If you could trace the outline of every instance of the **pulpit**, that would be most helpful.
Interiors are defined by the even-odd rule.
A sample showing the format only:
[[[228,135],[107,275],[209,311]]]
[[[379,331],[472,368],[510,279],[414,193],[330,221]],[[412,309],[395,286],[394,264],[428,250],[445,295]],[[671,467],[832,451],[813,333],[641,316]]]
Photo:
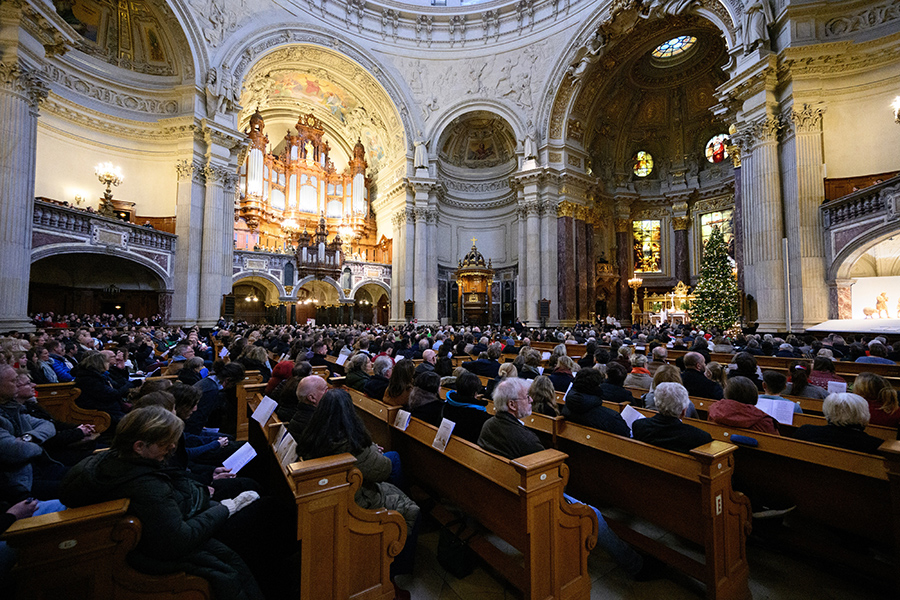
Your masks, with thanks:
[[[490,260],[486,264],[483,256],[477,249],[473,240],[473,246],[467,255],[459,261],[458,268],[455,274],[458,287],[458,322],[476,325],[485,325],[491,322],[490,308],[491,304],[492,284],[494,272]]]

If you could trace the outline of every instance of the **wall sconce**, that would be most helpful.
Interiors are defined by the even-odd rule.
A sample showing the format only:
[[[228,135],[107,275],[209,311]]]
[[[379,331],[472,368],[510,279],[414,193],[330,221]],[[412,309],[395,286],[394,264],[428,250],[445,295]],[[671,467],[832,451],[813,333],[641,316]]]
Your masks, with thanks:
[[[895,122],[900,125],[900,96],[896,96],[891,105],[894,113]]]

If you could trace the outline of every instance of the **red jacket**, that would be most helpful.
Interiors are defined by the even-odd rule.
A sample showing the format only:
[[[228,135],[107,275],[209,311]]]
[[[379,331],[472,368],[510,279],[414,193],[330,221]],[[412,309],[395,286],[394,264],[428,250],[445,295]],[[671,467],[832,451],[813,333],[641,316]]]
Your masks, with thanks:
[[[723,425],[749,429],[771,434],[779,435],[776,420],[754,406],[727,399],[722,399],[711,404],[708,415],[708,420]]]

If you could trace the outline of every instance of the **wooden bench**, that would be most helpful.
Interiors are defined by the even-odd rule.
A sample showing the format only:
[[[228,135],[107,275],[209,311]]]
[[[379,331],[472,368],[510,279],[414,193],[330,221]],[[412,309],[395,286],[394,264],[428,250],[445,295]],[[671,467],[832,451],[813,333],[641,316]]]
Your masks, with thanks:
[[[750,531],[750,504],[748,498],[731,487],[736,446],[718,440],[695,449],[688,455],[659,448],[631,439],[569,422],[563,418],[534,414],[525,419],[526,426],[536,431],[546,445],[552,445],[567,454],[570,472],[569,493],[580,500],[602,508],[612,507],[627,514],[624,520],[603,513],[611,528],[624,540],[705,584],[708,599],[742,599],[751,597],[748,586],[749,569],[746,554],[746,538]],[[657,539],[629,526],[635,516],[697,545],[702,549],[703,561],[661,543]],[[625,405],[605,404],[620,409]]]
[[[138,545],[141,534],[141,523],[127,512],[130,500],[122,499],[20,520],[14,523],[2,537],[17,551],[18,559],[12,575],[17,583],[17,598],[33,600],[56,600],[60,598],[94,598],[136,600],[205,600],[211,598],[208,582],[202,578],[181,573],[161,576],[147,575],[135,571],[126,560],[127,554]]]
[[[449,500],[518,551],[512,556],[492,544],[486,537],[476,536],[469,543],[470,547],[519,590],[525,599],[587,599],[590,595],[591,580],[587,568],[587,557],[596,542],[597,522],[592,510],[584,505],[567,503],[562,495],[568,476],[564,453],[549,449],[513,461],[492,454],[453,435],[443,453],[431,447],[438,429],[413,417],[405,433],[392,425],[397,408],[351,392],[357,409],[376,442],[401,454],[405,474],[437,498]]]
[[[111,424],[111,418],[108,413],[101,411],[81,408],[75,401],[81,394],[81,390],[75,387],[73,382],[68,383],[42,384],[37,386],[37,401],[53,418],[59,421],[68,423],[93,425],[97,433],[101,433],[107,430]]]
[[[236,424],[236,432],[235,439],[239,441],[246,441],[248,438],[248,424],[249,420],[248,405],[248,399],[252,397],[257,391],[264,391],[267,384],[262,382],[262,377],[258,371],[247,371],[243,381],[237,385],[236,392],[236,415],[237,419]]]
[[[359,507],[354,500],[355,493],[362,484],[362,473],[355,468],[356,459],[348,453],[306,461],[292,462],[285,467],[276,457],[274,447],[278,443],[281,426],[274,414],[263,428],[254,420],[251,425],[251,438],[254,448],[269,462],[269,472],[277,472],[282,490],[286,488],[293,497],[297,507],[297,539],[301,541],[300,598],[314,600],[394,600],[394,590],[390,578],[390,564],[403,548],[407,534],[405,521],[398,512],[384,509],[368,510]],[[249,408],[256,408],[263,395],[257,393]]]

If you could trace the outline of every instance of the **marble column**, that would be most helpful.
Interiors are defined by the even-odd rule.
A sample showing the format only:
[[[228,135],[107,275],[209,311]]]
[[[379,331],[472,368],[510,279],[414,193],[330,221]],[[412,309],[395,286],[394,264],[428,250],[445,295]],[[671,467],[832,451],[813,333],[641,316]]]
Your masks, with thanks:
[[[528,321],[527,304],[525,300],[527,287],[527,216],[527,211],[524,206],[521,196],[521,190],[519,190],[519,204],[516,211],[517,217],[518,234],[517,255],[518,264],[517,268],[516,305],[516,318],[520,320],[524,323]]]
[[[557,222],[558,238],[557,253],[558,271],[557,283],[558,291],[556,295],[558,305],[557,310],[553,311],[565,325],[573,325],[577,309],[576,298],[575,250],[574,218],[571,203],[566,202],[561,208]]]
[[[428,254],[427,231],[428,208],[415,208],[415,254],[414,277],[415,284],[414,297],[416,304],[416,318],[423,322],[427,309],[427,287],[425,283],[427,279],[427,258]]]
[[[842,279],[828,282],[828,296],[829,310],[828,319],[852,319],[852,296],[851,287],[856,282],[852,279]]]
[[[222,213],[225,208],[225,194],[226,181],[232,173],[227,167],[208,165],[204,169],[204,176],[206,181],[204,202],[201,256],[199,315],[198,322],[201,326],[208,327],[215,325],[219,317],[222,298],[223,278],[227,275],[223,271],[222,257],[223,247],[223,228]],[[232,240],[227,240],[229,247]]]
[[[48,96],[48,89],[36,70],[16,62],[14,57],[10,62],[0,62],[0,287],[0,331],[35,329],[28,317],[28,301],[31,259],[32,225],[34,206],[37,119],[40,103]]]
[[[823,156],[822,124],[823,108],[804,105],[800,110],[793,110],[783,116],[784,131],[782,150],[785,230],[788,241],[788,261],[790,266],[791,306],[792,330],[802,331],[827,319],[828,305],[825,281],[825,251],[822,233],[823,229],[819,207],[824,200],[824,186],[822,174]]]
[[[406,219],[405,210],[401,209],[394,213],[391,218],[393,229],[391,265],[392,263],[391,282],[391,310],[390,325],[399,325],[403,323],[403,296],[402,291],[405,285],[403,262],[406,254],[400,250],[405,246],[402,239]]]
[[[401,317],[405,320],[405,300],[415,300],[416,289],[418,286],[414,278],[415,274],[414,269],[416,260],[415,251],[416,228],[415,223],[416,218],[414,208],[407,206],[405,209],[405,223],[403,227],[404,231],[403,237],[404,241],[403,246],[404,257],[403,264],[403,277],[404,281],[403,296],[401,303]],[[415,319],[419,315],[420,308],[417,302],[414,308]]]
[[[576,299],[577,307],[576,311],[572,316],[578,321],[584,321],[587,317],[587,308],[588,301],[587,297],[588,263],[588,258],[587,254],[589,243],[587,239],[587,233],[588,227],[583,219],[576,218],[575,223],[575,261],[576,283]]]
[[[690,287],[690,270],[688,236],[689,218],[685,216],[679,216],[673,218],[672,222],[673,226],[674,255],[674,274],[677,281],[681,281]]]
[[[595,242],[595,230],[592,216],[588,214],[588,220],[585,221],[585,253],[586,259],[585,268],[586,290],[582,321],[587,322],[592,322],[592,314],[595,310],[596,302],[596,273]]]
[[[558,272],[558,260],[557,256],[558,240],[558,226],[557,222],[558,206],[558,196],[555,186],[545,191],[546,196],[542,203],[541,232],[541,272],[543,276],[541,282],[541,297],[551,300],[550,315],[547,321],[548,326],[554,327],[559,325]]]
[[[784,331],[786,327],[786,316],[783,244],[784,227],[781,182],[778,147],[779,121],[771,116],[753,123],[749,130],[749,147],[742,170],[742,188],[746,220],[744,226],[744,247],[748,278],[748,293],[756,297],[759,329],[764,332]]]
[[[626,282],[632,275],[631,264],[632,240],[631,222],[629,219],[617,218],[616,223],[616,267],[619,277],[617,285],[617,318],[623,322],[631,320],[631,290]]]
[[[170,324],[178,326],[191,326],[198,322],[199,314],[199,301],[204,199],[204,167],[200,158],[193,159],[189,158],[176,162],[176,170],[178,179],[176,205],[176,233],[178,237],[174,267],[174,292],[172,300],[172,313]]]

